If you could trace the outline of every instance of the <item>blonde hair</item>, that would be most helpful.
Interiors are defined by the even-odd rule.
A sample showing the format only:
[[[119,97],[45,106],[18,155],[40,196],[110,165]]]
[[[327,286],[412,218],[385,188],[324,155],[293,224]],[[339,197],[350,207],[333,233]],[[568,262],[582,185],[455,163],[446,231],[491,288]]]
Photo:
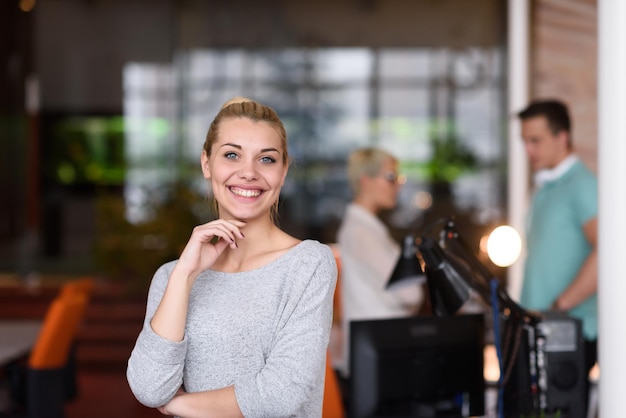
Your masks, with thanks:
[[[351,152],[348,158],[348,180],[352,190],[355,195],[360,193],[360,180],[362,176],[374,177],[380,174],[380,172],[385,161],[390,160],[397,163],[397,159],[389,153],[380,149],[371,147],[357,149]]]
[[[286,166],[290,162],[288,151],[286,131],[282,122],[274,109],[268,106],[242,96],[236,96],[225,102],[209,127],[203,147],[207,157],[211,156],[212,148],[218,137],[220,124],[226,120],[238,118],[246,118],[258,122],[266,122],[277,132],[281,141],[282,161]],[[271,208],[271,217],[275,222],[278,212],[278,199]],[[219,217],[219,209],[217,201],[213,198],[212,203],[213,209]]]
[[[262,121],[267,123],[274,128],[279,135],[281,142],[282,159],[284,164],[288,164],[289,160],[286,131],[282,122],[274,109],[245,97],[237,96],[224,103],[224,104],[210,125],[203,148],[207,155],[210,156],[212,145],[216,142],[219,132],[219,127],[222,121],[237,118],[247,118],[253,121]]]

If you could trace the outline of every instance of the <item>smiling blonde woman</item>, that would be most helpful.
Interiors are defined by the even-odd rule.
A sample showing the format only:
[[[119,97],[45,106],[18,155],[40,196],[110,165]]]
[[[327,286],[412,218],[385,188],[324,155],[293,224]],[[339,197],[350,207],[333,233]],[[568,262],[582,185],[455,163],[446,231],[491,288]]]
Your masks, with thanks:
[[[274,221],[274,211],[288,171],[289,161],[285,128],[273,108],[245,98],[234,98],[224,105],[210,126],[201,157],[202,174],[210,183],[218,211],[218,218],[195,228],[179,259],[165,264],[156,271],[150,287],[144,325],[129,359],[127,376],[130,387],[140,402],[167,415],[191,417],[321,417],[326,354],[332,315],[332,302],[337,273],[334,257],[329,247],[313,240],[300,241],[281,230]]]

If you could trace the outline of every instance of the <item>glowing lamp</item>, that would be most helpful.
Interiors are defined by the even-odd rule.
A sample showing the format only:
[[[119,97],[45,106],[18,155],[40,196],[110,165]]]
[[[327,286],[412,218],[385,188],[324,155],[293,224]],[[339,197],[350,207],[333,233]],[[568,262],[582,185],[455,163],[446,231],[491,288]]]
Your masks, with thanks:
[[[494,264],[500,267],[507,267],[513,264],[518,258],[521,252],[522,244],[520,236],[516,230],[509,226],[504,225],[495,228],[489,236],[487,242],[487,252],[490,259]]]

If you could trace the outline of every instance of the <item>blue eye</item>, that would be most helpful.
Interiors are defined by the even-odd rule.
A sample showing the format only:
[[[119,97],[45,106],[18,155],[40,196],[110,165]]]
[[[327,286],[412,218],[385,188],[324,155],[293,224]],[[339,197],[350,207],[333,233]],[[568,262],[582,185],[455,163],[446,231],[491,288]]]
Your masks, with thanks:
[[[226,152],[224,155],[225,158],[228,159],[235,159],[237,158],[237,154],[234,152]]]
[[[266,156],[261,158],[261,162],[264,164],[272,164],[276,162],[276,159],[272,157]]]

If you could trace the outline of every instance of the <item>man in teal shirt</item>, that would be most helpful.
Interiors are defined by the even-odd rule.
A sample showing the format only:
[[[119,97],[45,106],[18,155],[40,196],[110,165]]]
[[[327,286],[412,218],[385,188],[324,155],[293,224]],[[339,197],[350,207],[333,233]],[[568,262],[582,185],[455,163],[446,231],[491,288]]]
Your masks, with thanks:
[[[549,310],[567,311],[570,315],[582,319],[587,371],[591,368],[597,358],[597,179],[578,158],[573,150],[570,119],[567,107],[560,100],[535,101],[517,115],[521,120],[521,133],[530,164],[535,174],[535,190],[527,220],[527,252],[522,289],[521,304],[528,309],[544,311]]]

